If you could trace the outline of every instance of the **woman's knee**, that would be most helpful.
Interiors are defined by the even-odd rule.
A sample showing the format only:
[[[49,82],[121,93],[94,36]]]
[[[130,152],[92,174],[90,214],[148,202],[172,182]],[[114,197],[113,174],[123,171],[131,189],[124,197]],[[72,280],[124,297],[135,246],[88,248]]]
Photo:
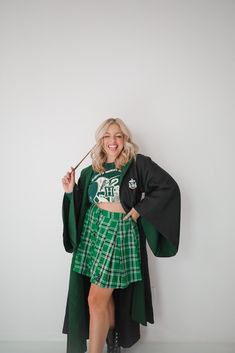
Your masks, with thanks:
[[[90,310],[101,311],[108,308],[110,299],[111,295],[112,297],[112,292],[111,290],[107,290],[107,288],[100,288],[93,287],[89,292],[88,299],[88,303]]]

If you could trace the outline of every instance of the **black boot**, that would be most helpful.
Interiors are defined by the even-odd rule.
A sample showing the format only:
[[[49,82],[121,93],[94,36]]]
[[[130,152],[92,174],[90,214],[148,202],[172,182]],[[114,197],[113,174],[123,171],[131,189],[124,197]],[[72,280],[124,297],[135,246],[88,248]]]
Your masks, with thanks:
[[[121,351],[118,341],[118,332],[114,329],[109,329],[108,334],[106,339],[107,347],[107,353],[120,353]]]

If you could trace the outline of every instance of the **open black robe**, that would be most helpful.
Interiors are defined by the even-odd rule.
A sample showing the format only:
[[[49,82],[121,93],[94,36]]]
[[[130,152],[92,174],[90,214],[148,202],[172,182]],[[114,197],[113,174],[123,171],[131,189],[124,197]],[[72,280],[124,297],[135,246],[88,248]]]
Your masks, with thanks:
[[[142,154],[137,154],[136,159],[132,158],[122,169],[120,184],[120,201],[125,211],[129,212],[133,206],[139,212],[140,216],[137,221],[140,237],[142,281],[131,283],[126,289],[115,289],[113,293],[115,304],[115,322],[119,335],[119,342],[122,347],[130,347],[140,339],[140,324],[154,323],[154,320],[146,244],[147,241],[153,254],[158,257],[168,257],[173,256],[177,253],[179,245],[181,200],[180,189],[173,177],[149,157]],[[67,334],[67,353],[84,353],[87,349],[87,340],[89,336],[89,310],[87,301],[90,285],[89,277],[78,274],[72,270],[82,228],[84,217],[87,209],[90,205],[88,198],[88,187],[93,171],[91,165],[82,170],[77,183],[74,187],[71,199],[64,194],[62,209],[63,221],[63,242],[66,252],[73,253],[70,271],[69,285],[64,322],[62,332]]]

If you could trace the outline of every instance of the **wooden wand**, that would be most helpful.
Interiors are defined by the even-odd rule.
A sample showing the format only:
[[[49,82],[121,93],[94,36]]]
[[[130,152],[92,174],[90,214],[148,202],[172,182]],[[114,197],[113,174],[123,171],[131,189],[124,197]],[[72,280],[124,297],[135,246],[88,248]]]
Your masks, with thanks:
[[[94,145],[91,149],[82,159],[73,169],[74,170],[78,169],[77,168],[88,155],[93,149],[96,145]]]

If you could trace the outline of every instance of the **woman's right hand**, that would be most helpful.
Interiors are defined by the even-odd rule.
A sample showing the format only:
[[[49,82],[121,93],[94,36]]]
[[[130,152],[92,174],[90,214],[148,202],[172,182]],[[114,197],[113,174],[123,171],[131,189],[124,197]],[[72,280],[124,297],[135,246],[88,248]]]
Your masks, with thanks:
[[[75,171],[73,167],[71,167],[71,171],[68,171],[66,175],[62,178],[62,184],[65,192],[67,193],[71,193],[73,190],[75,183]]]

